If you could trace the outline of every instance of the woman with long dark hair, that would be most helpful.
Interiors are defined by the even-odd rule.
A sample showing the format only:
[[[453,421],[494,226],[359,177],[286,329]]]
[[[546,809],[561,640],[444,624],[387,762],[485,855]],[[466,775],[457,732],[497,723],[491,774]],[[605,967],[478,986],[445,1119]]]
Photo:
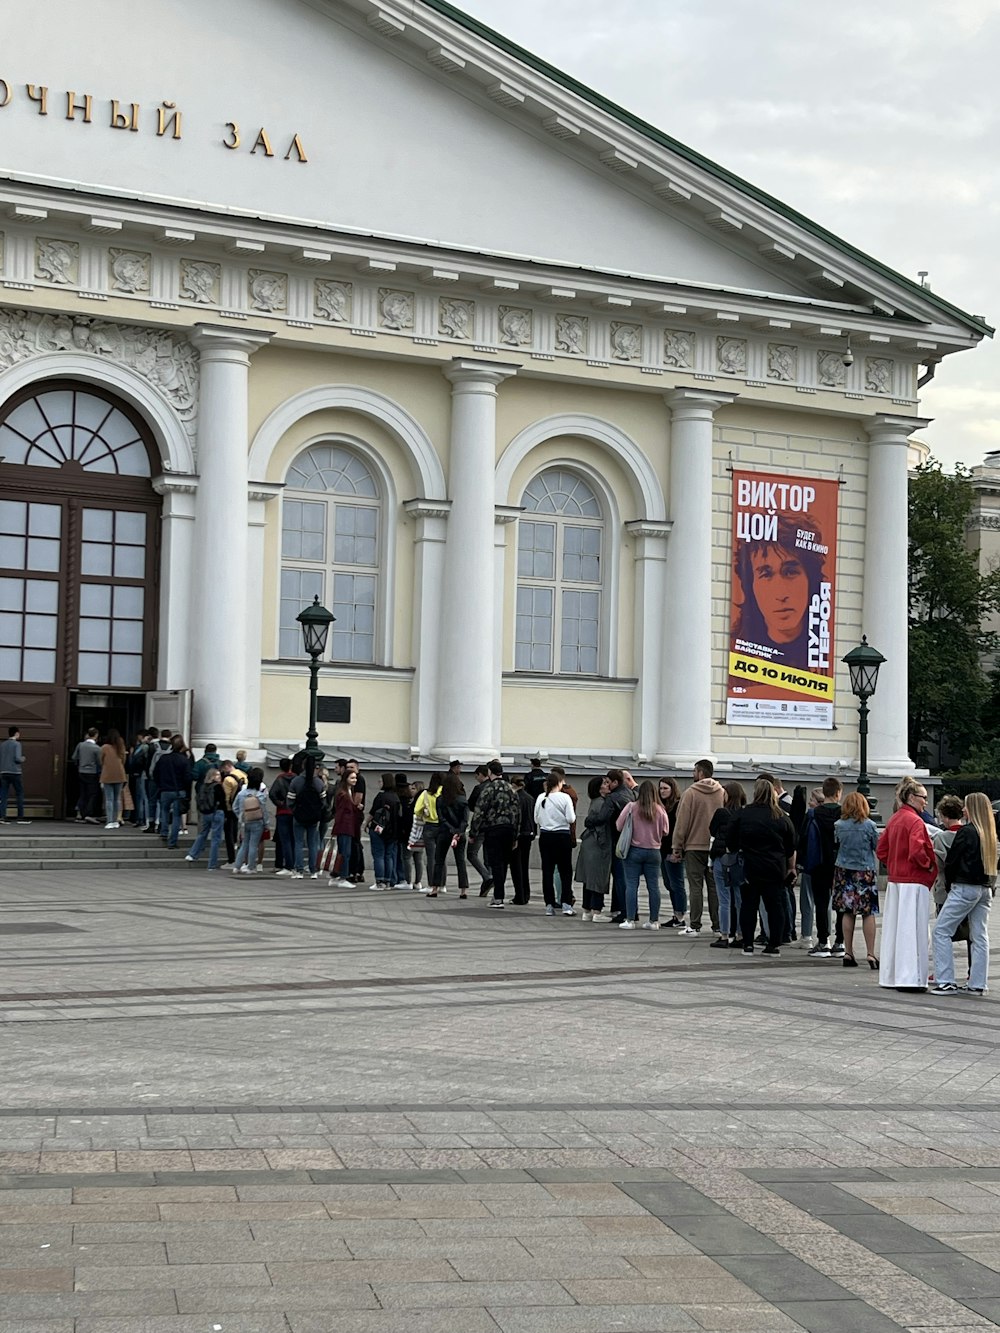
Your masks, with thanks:
[[[619,929],[633,929],[638,915],[638,890],[640,878],[645,877],[649,907],[649,918],[643,925],[644,929],[659,929],[661,854],[662,840],[669,828],[669,818],[660,800],[657,789],[651,781],[645,780],[639,785],[637,800],[623,808],[616,819],[616,828],[621,834],[627,821],[631,820],[631,842],[625,859],[626,901],[625,919],[619,923]]]
[[[443,774],[436,770],[430,775],[426,788],[418,795],[414,805],[413,819],[422,823],[426,862],[426,875],[427,883],[424,892],[429,894],[435,889],[437,869],[436,861],[437,833],[439,818],[437,805],[443,786]]]
[[[555,870],[559,871],[562,914],[570,916],[575,915],[572,887],[572,850],[575,840],[576,815],[572,800],[563,790],[564,782],[562,776],[551,771],[546,777],[544,791],[536,800],[534,816],[539,832],[539,849],[542,866],[543,893],[546,916],[554,916],[556,912],[554,878]]]
[[[576,881],[582,884],[582,920],[586,922],[602,922],[608,919],[604,914],[605,897],[609,886],[614,848],[607,808],[607,799],[610,784],[606,776],[595,776],[588,781],[589,804],[576,865]]]
[[[673,778],[665,777],[658,781],[659,798],[668,816],[669,827],[661,842],[661,872],[663,881],[671,900],[672,918],[664,924],[666,928],[684,927],[688,907],[683,860],[674,862],[671,856],[673,849],[673,831],[676,811],[680,801],[681,793],[677,783]]]
[[[742,940],[740,925],[741,889],[743,874],[739,853],[729,851],[726,846],[726,831],[733,815],[746,806],[746,796],[741,783],[733,781],[724,784],[725,804],[713,814],[709,830],[712,841],[710,847],[710,858],[717,891],[719,918],[719,936],[709,947],[724,948],[741,946]]]
[[[454,852],[460,894],[460,898],[467,898],[469,883],[465,852],[466,834],[469,818],[468,804],[460,778],[455,774],[449,772],[443,780],[436,804],[438,820],[434,833],[435,843],[433,857],[434,875],[430,881],[431,887],[426,896],[430,898],[446,892],[448,851]]]
[[[381,776],[381,789],[375,796],[367,822],[370,837],[375,881],[368,887],[373,891],[385,891],[394,888],[399,878],[396,862],[397,830],[402,818],[401,804],[396,788],[395,777],[392,772],[383,772]]]
[[[106,817],[105,829],[116,829],[120,827],[118,807],[123,786],[126,782],[125,759],[126,754],[124,742],[117,729],[111,728],[107,732],[105,742],[100,751],[101,767],[99,780],[103,791]]]
[[[331,887],[353,887],[354,881],[351,875],[351,869],[361,798],[357,792],[358,773],[350,768],[344,774],[335,791],[333,813],[333,831],[337,844],[337,861],[340,876],[331,878]]]
[[[791,820],[782,813],[774,785],[767,777],[759,777],[755,784],[751,804],[733,813],[726,831],[726,849],[742,855],[744,879],[742,887],[740,920],[744,955],[754,954],[754,937],[760,904],[764,903],[768,928],[763,952],[766,957],[778,957],[780,940],[778,926],[785,918],[781,899],[788,876],[794,871],[795,853],[795,836]]]
[[[971,944],[971,967],[966,991],[982,995],[987,988],[989,956],[988,917],[995,889],[998,861],[997,835],[994,814],[988,798],[982,793],[970,793],[965,799],[965,813],[968,822],[958,830],[946,856],[945,871],[947,896],[934,925],[935,994],[953,994],[959,989],[955,982],[953,940],[957,927],[968,918]]]

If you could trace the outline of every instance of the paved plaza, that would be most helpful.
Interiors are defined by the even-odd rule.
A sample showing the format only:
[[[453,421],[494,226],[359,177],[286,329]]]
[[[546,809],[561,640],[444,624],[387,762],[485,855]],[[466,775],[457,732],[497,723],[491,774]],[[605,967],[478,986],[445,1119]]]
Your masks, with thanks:
[[[0,1333],[777,1333],[881,1333],[899,1329],[967,1333],[1000,1325],[1000,1041],[996,1000],[880,992],[875,974],[785,948],[778,961],[708,950],[707,941],[544,917],[540,904],[493,913],[481,899],[329,889],[321,883],[211,875],[199,867],[105,872],[84,862],[78,872],[0,872]]]

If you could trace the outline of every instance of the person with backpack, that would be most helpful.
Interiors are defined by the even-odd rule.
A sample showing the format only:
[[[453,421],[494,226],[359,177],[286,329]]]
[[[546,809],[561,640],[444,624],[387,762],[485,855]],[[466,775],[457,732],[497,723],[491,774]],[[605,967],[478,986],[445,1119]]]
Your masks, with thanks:
[[[143,728],[137,733],[134,741],[128,752],[125,763],[127,780],[133,803],[132,822],[137,829],[143,830],[148,822],[148,807],[146,773],[149,761],[149,754],[147,742],[148,732]]]
[[[235,809],[235,801],[240,791],[245,785],[246,779],[242,771],[237,769],[232,760],[222,760],[219,766],[225,800],[224,834],[227,852],[227,866],[235,864],[238,833],[238,819]]]
[[[266,806],[267,794],[263,771],[260,767],[252,767],[247,774],[246,783],[240,789],[233,803],[233,811],[238,822],[240,841],[232,870],[232,874],[251,874],[258,865],[258,851],[264,831],[268,826]]]
[[[287,792],[287,803],[291,810],[295,848],[293,878],[303,878],[307,872],[312,878],[319,878],[320,827],[323,817],[324,782],[316,774],[315,758],[310,753],[306,758],[302,773],[293,779]]]
[[[374,882],[368,887],[372,891],[384,891],[394,888],[399,878],[396,863],[397,830],[401,820],[401,803],[396,790],[395,777],[392,772],[383,772],[381,776],[381,788],[374,798],[367,823],[370,838],[374,870]]]
[[[200,818],[200,827],[195,842],[185,860],[192,863],[196,861],[207,842],[209,847],[208,870],[215,871],[219,869],[218,856],[224,828],[226,810],[225,797],[219,768],[213,767],[208,769],[196,795],[196,805]]]
[[[189,794],[191,785],[191,764],[181,735],[175,735],[169,743],[169,750],[160,754],[155,769],[160,796],[160,824],[161,834],[170,848],[177,848],[181,824],[182,806]]]
[[[437,823],[432,834],[435,840],[433,855],[428,851],[428,863],[433,866],[433,874],[429,872],[430,888],[426,896],[432,898],[446,892],[448,851],[453,850],[461,898],[467,898],[469,882],[465,857],[466,833],[469,817],[468,803],[460,780],[454,771],[449,771],[443,780],[436,802]]]
[[[823,803],[806,814],[800,844],[803,868],[809,873],[815,909],[817,944],[808,951],[807,957],[824,959],[835,957],[843,958],[845,953],[842,924],[839,913],[835,913],[835,938],[833,946],[829,946],[830,914],[834,875],[837,857],[834,829],[841,816],[842,785],[837,777],[829,776],[822,783]]]
[[[295,862],[294,828],[291,808],[288,802],[288,793],[293,778],[291,757],[286,757],[279,762],[279,774],[269,788],[269,799],[275,809],[275,872],[277,876],[290,877],[293,873]]]
[[[157,832],[161,830],[161,798],[162,788],[157,775],[157,768],[163,757],[171,751],[171,737],[168,730],[163,728],[162,732],[152,727],[149,736],[149,759],[147,769],[147,785],[150,815],[148,831]]]

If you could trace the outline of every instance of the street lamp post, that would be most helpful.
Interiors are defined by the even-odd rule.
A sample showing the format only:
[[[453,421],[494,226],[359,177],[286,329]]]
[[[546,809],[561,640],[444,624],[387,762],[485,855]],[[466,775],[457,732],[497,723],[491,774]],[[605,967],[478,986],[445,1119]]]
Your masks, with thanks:
[[[870,784],[867,769],[868,699],[875,694],[879,669],[886,659],[875,649],[869,645],[866,636],[862,636],[862,642],[845,655],[842,661],[848,666],[853,694],[859,699],[860,770],[857,789],[868,801],[873,809],[878,803],[870,797]]]
[[[319,662],[325,651],[330,626],[336,621],[334,615],[320,604],[317,594],[313,603],[295,617],[302,627],[304,649],[310,657],[310,698],[309,725],[306,735],[305,751],[318,763],[324,758],[324,753],[318,746],[317,715]]]

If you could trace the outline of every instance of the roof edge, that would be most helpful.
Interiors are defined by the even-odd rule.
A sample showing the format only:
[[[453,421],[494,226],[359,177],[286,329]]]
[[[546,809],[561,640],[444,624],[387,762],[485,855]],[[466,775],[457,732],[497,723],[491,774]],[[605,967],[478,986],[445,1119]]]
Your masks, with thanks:
[[[418,0],[423,4],[535,70],[657,144],[681,156],[693,164],[783,216],[815,237],[850,257],[863,263],[978,333],[992,338],[995,329],[982,318],[974,316],[848,242],[787,204],[677,140],[517,43],[445,0]]]

